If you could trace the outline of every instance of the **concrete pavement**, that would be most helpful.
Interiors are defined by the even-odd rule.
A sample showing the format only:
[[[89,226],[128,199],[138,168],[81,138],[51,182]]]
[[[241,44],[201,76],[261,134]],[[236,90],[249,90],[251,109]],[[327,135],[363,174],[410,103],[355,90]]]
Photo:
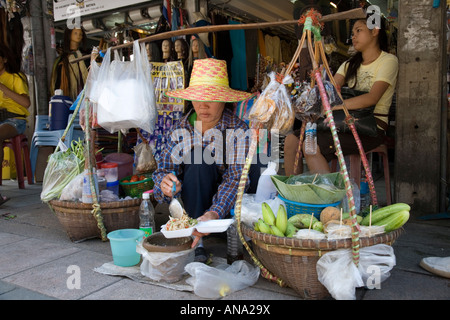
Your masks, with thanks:
[[[112,260],[110,244],[99,239],[94,239],[76,243],[71,242],[57,219],[46,204],[40,201],[41,184],[27,185],[25,190],[19,190],[16,181],[4,180],[0,189],[2,194],[12,199],[0,207],[0,300],[47,300],[51,299],[74,300],[203,300],[192,292],[175,290],[151,284],[138,282],[125,277],[104,275],[93,270]],[[425,222],[410,220],[405,227],[405,231],[394,245],[397,262],[388,279],[382,283],[380,290],[357,289],[357,300],[430,300],[450,300],[450,280],[431,274],[420,267],[419,263],[422,258],[430,256],[450,256],[450,218]],[[227,296],[222,300],[300,300],[299,296],[290,288],[282,288],[275,284],[261,277],[255,285]],[[205,247],[216,257],[226,257],[226,239],[211,237],[205,240]],[[81,278],[80,288],[70,288],[70,277],[73,272],[73,266],[77,267]],[[157,227],[168,219],[165,206],[157,206]],[[377,189],[384,184],[382,179],[376,182]]]

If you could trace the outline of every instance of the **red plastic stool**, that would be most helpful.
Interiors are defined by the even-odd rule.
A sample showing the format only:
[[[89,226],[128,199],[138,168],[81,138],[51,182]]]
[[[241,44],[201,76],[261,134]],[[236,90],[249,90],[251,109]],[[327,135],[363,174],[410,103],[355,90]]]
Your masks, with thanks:
[[[390,181],[390,174],[389,169],[388,154],[387,145],[382,144],[365,154],[377,153],[382,160],[383,164],[386,193],[386,199],[387,205],[392,204],[391,188]],[[351,179],[353,179],[358,186],[360,185],[361,175],[361,159],[359,154],[349,155],[350,164],[350,168],[349,173]],[[337,159],[331,160],[331,171],[336,173],[337,163]]]
[[[16,136],[11,139],[5,140],[3,144],[2,148],[8,147],[13,151],[16,164],[17,177],[18,183],[20,189],[25,189],[24,176],[24,171],[23,160],[25,163],[25,167],[28,184],[33,184],[33,178],[31,168],[30,155],[27,137],[22,134]],[[0,186],[2,183],[2,170],[0,170]],[[23,151],[23,158],[22,155],[22,149]]]

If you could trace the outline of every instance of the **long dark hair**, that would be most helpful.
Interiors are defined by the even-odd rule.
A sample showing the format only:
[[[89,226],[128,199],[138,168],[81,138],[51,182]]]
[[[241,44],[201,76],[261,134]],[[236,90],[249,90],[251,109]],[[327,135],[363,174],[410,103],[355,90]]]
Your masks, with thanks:
[[[354,86],[356,86],[357,80],[357,72],[363,61],[362,52],[358,52],[350,58],[347,62],[348,66],[345,78],[345,83],[349,84],[348,83],[351,79],[355,78]],[[387,36],[385,23],[384,19],[380,19],[380,27],[378,37],[378,42],[379,46],[382,51],[388,51],[388,40]],[[355,20],[352,26],[358,21],[368,21],[366,19]]]
[[[0,58],[4,58],[8,61],[5,64],[5,71],[11,74],[15,74],[19,76],[27,85],[28,87],[28,83],[27,80],[25,76],[21,71],[21,66],[19,62],[15,58],[15,56],[11,50],[7,47],[3,45],[0,45]]]

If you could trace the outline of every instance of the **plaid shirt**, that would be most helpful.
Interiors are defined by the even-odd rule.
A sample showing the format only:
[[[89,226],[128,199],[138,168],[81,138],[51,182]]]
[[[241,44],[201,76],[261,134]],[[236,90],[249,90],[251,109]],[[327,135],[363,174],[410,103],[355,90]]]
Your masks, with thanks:
[[[250,138],[250,132],[246,123],[241,120],[230,110],[225,108],[221,119],[213,129],[217,130],[207,130],[204,136],[189,123],[189,116],[193,113],[194,108],[186,115],[174,126],[173,131],[168,140],[167,147],[161,154],[157,170],[153,173],[154,187],[154,197],[159,202],[170,202],[171,198],[164,195],[160,189],[160,185],[163,177],[174,171],[178,177],[183,171],[183,157],[187,155],[187,160],[190,161],[190,151],[194,149],[201,151],[201,155],[209,154],[216,159],[216,163],[222,176],[222,182],[212,200],[212,205],[207,211],[213,211],[217,213],[220,218],[224,218],[233,207],[237,196],[238,187],[248,151]],[[221,142],[226,131],[226,155],[226,165],[223,164],[223,143],[218,143],[213,147],[216,136],[213,139],[210,133],[217,133],[220,131],[221,139],[217,140]],[[187,187],[189,182],[185,182],[182,187]],[[231,153],[230,146],[235,146]],[[237,139],[232,143],[235,136]],[[181,139],[178,135],[186,139]]]

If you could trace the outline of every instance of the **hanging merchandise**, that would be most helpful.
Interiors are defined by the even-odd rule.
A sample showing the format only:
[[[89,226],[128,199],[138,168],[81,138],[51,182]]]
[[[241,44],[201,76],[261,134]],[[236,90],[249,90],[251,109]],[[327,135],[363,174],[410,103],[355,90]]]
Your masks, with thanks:
[[[163,150],[174,125],[181,119],[184,111],[184,100],[173,98],[165,96],[165,92],[167,91],[185,88],[185,72],[182,61],[176,61],[164,63],[152,62],[150,65],[154,91],[155,95],[157,112],[158,112],[154,131],[151,133],[142,128],[137,141],[138,146],[144,139],[148,141],[153,150],[155,160],[158,161],[162,150]]]
[[[164,17],[169,25],[170,27],[171,23],[172,14],[171,11],[171,1],[169,0],[163,0],[163,4],[162,11]]]
[[[92,98],[93,101],[97,103],[97,110],[98,124],[111,133],[136,127],[141,128],[149,132],[153,132],[156,118],[156,111],[155,96],[149,72],[150,68],[146,53],[145,46],[140,46],[137,40],[133,44],[134,61],[120,61],[112,57],[111,49],[108,49],[99,71],[98,78],[98,83]]]

